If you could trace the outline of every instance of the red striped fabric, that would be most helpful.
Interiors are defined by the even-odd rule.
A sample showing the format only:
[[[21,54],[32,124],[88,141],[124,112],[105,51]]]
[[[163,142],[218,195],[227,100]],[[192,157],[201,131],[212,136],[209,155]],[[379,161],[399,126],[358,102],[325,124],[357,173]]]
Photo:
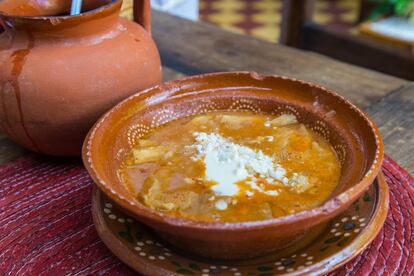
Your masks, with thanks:
[[[131,270],[121,263],[101,242],[94,228],[91,215],[91,192],[93,184],[80,160],[52,158],[30,155],[9,163],[0,167],[0,275],[51,275],[74,274],[80,275],[95,274],[124,275],[134,274]],[[414,180],[390,158],[386,157],[383,168],[390,190],[390,211],[384,228],[376,239],[364,252],[349,263],[336,271],[331,275],[385,275],[389,274],[400,275],[409,275],[414,273]]]

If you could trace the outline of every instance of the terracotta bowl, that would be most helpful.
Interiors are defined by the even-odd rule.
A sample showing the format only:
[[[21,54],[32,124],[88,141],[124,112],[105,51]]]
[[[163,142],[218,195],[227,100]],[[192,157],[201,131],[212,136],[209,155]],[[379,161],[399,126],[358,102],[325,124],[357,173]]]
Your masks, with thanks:
[[[383,147],[378,128],[374,124],[364,113],[342,97],[329,90],[314,84],[278,76],[264,76],[248,72],[231,72],[210,74],[191,77],[159,85],[136,94],[117,105],[100,119],[89,133],[84,144],[83,153],[84,164],[100,190],[117,203],[125,212],[154,229],[164,240],[181,249],[211,258],[233,259],[253,257],[291,246],[295,243],[307,241],[316,236],[330,220],[350,206],[371,184],[379,172],[383,157]],[[234,223],[212,222],[200,222],[172,217],[148,208],[135,199],[122,184],[116,173],[123,159],[137,140],[150,130],[177,118],[217,110],[243,110],[273,114],[290,113],[295,114],[298,120],[325,137],[333,146],[342,164],[341,178],[338,187],[325,203],[313,209],[278,218],[259,221]]]

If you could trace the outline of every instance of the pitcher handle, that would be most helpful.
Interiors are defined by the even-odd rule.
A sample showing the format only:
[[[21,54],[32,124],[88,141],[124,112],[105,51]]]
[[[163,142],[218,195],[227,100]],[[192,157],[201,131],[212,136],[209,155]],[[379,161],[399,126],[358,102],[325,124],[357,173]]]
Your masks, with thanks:
[[[133,13],[134,21],[143,26],[146,31],[151,35],[151,7],[150,0],[134,0],[133,3]]]

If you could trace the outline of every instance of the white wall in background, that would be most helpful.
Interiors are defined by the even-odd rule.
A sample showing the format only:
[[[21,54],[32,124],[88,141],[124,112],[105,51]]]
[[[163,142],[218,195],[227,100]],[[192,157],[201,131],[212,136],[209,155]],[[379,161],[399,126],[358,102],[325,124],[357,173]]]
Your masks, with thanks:
[[[151,4],[154,9],[172,14],[178,16],[195,21],[198,20],[199,15],[199,11],[198,0],[151,0]]]

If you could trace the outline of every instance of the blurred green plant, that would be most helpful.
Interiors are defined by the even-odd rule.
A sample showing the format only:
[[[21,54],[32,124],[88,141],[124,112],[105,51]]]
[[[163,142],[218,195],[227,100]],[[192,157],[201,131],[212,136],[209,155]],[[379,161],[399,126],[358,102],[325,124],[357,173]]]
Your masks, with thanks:
[[[377,3],[376,7],[374,9],[371,14],[371,19],[375,20],[381,17],[393,15],[407,18],[414,23],[414,0],[370,0]]]

